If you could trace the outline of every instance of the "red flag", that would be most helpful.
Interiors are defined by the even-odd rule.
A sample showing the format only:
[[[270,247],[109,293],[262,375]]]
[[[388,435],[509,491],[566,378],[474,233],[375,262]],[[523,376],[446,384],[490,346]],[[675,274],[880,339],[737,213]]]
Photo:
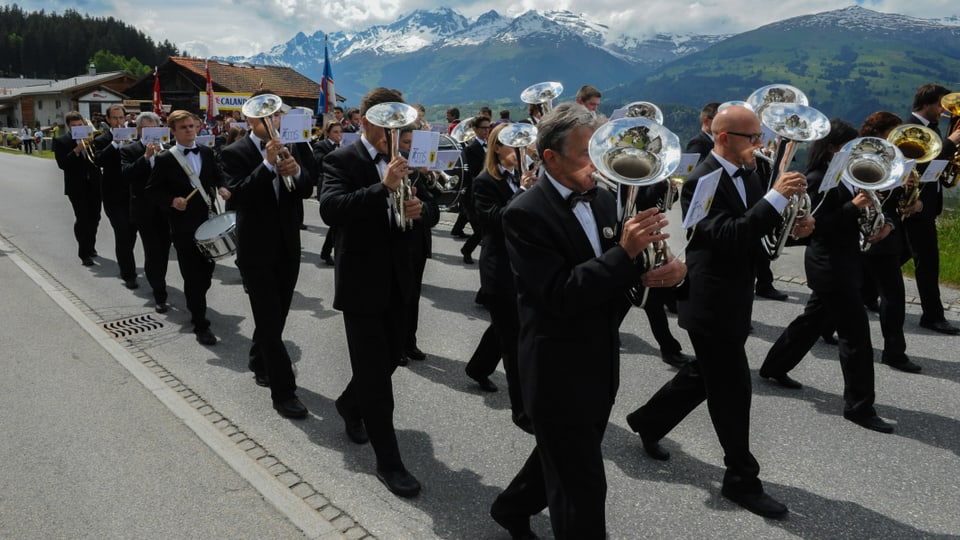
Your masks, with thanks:
[[[207,104],[206,123],[209,125],[214,123],[214,118],[217,113],[217,109],[214,95],[212,79],[210,73],[208,62],[205,62],[206,82],[206,90]]]
[[[162,111],[161,105],[160,86],[159,80],[158,71],[157,67],[155,66],[154,76],[155,78],[153,92],[153,106],[155,114],[160,115]]]

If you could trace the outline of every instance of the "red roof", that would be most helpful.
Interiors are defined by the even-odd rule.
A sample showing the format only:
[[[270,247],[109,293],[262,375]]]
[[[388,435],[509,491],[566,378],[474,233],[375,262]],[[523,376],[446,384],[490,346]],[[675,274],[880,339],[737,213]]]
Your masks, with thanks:
[[[209,66],[212,80],[216,90],[222,88],[226,91],[240,93],[252,93],[261,88],[271,89],[284,97],[317,99],[320,93],[320,84],[306,77],[289,67],[226,62],[211,60]],[[205,79],[205,59],[182,57],[171,57],[169,60]]]

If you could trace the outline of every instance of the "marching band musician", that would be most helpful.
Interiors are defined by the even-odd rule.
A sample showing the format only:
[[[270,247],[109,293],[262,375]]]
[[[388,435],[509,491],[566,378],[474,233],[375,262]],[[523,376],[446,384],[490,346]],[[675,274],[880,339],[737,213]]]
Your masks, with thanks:
[[[826,328],[836,328],[839,344],[839,356],[844,382],[844,418],[865,428],[882,433],[892,433],[893,427],[877,415],[874,406],[875,397],[873,355],[868,318],[860,293],[863,274],[859,223],[860,209],[872,204],[868,196],[845,181],[825,193],[818,191],[832,156],[857,135],[857,130],[845,121],[833,119],[829,135],[813,143],[808,160],[807,171],[810,181],[813,207],[818,208],[817,216],[818,226],[811,236],[805,255],[805,266],[808,285],[812,291],[803,312],[788,325],[769,351],[759,371],[761,377],[772,379],[785,388],[801,389],[801,384],[789,377],[788,372],[800,362]],[[891,227],[888,223],[870,242],[875,243],[889,235]]]
[[[217,340],[210,328],[210,322],[206,317],[206,293],[210,286],[215,263],[202,253],[195,242],[195,233],[198,227],[205,222],[213,211],[214,198],[217,192],[227,201],[231,194],[223,185],[222,175],[213,150],[206,146],[196,144],[197,131],[200,124],[199,117],[189,111],[177,110],[170,113],[166,120],[176,144],[155,156],[154,167],[144,193],[158,206],[165,209],[170,226],[172,242],[176,251],[179,266],[184,283],[184,293],[197,341],[206,346],[216,345]],[[184,159],[183,166],[174,152],[178,153]],[[199,181],[192,180],[191,176],[196,177]],[[196,190],[195,196],[190,195]]]
[[[945,317],[939,289],[939,249],[936,219],[943,211],[942,179],[926,185],[921,189],[920,196],[923,206],[920,211],[904,222],[904,227],[915,269],[916,280],[922,311],[920,326],[938,332],[950,335],[960,334],[960,329],[948,322]],[[944,136],[939,129],[938,122],[944,111],[940,100],[951,91],[940,84],[929,83],[920,87],[915,94],[912,107],[912,114],[905,119],[905,123],[921,124],[934,130],[943,142],[941,153],[936,159],[950,159],[956,154],[960,138],[960,128]],[[917,169],[922,174],[928,164],[922,164]]]
[[[535,538],[529,523],[530,517],[549,505],[552,529],[557,539],[605,539],[605,505],[606,485],[601,443],[618,386],[619,368],[619,326],[629,307],[625,293],[632,285],[671,286],[682,281],[687,268],[678,260],[642,275],[633,261],[648,244],[669,237],[660,231],[668,222],[656,209],[645,210],[629,220],[618,243],[612,232],[617,220],[615,198],[606,190],[597,191],[592,174],[596,169],[589,157],[588,143],[599,122],[591,112],[575,103],[563,103],[544,117],[538,127],[537,148],[544,167],[539,180],[522,196],[515,199],[502,214],[504,236],[518,294],[519,316],[519,376],[525,409],[534,427],[536,446],[521,470],[491,506],[491,517],[515,538]]]
[[[72,138],[70,128],[84,126],[86,122],[78,111],[72,111],[65,116],[66,129],[64,134],[54,138],[52,146],[58,167],[64,172],[64,192],[70,201],[75,216],[74,233],[78,246],[78,256],[85,267],[94,265],[93,257],[97,255],[95,247],[97,230],[101,215],[101,188],[100,183],[101,171],[89,158],[85,144]]]
[[[144,274],[151,287],[157,313],[164,313],[168,311],[167,300],[166,277],[171,241],[169,225],[166,214],[145,196],[145,189],[155,163],[155,156],[163,150],[159,143],[143,144],[142,139],[143,128],[160,126],[160,118],[154,112],[142,112],[137,116],[135,121],[138,132],[138,140],[120,147],[121,170],[125,184],[129,186],[130,195],[129,210],[131,223],[136,227],[142,241],[144,256]]]
[[[472,231],[460,250],[465,264],[473,264],[472,252],[480,243],[483,236],[482,226],[476,219],[473,201],[473,180],[483,169],[484,159],[486,155],[490,130],[490,119],[484,116],[476,116],[471,127],[477,136],[464,147],[461,153],[463,162],[466,165],[460,185],[463,192],[460,212],[456,221],[451,230],[451,234],[458,237],[464,237],[464,227],[469,221]]]
[[[343,127],[335,119],[327,122],[324,128],[324,138],[314,145],[313,155],[319,169],[322,169],[322,165],[323,159],[327,154],[340,147],[342,139]],[[336,228],[329,225],[320,254],[321,258],[330,266],[334,264],[332,253],[335,244],[336,232]],[[317,194],[318,200],[322,184],[322,174],[318,174],[317,183]]]
[[[346,434],[356,444],[370,442],[376,455],[376,475],[392,493],[402,497],[414,497],[420,492],[420,484],[403,464],[393,423],[394,398],[391,379],[402,353],[404,325],[402,314],[413,293],[413,272],[410,262],[408,233],[401,231],[391,207],[393,195],[408,172],[407,161],[401,156],[387,157],[389,151],[385,130],[366,119],[366,112],[376,104],[403,101],[399,91],[375,87],[361,100],[363,134],[351,145],[327,154],[323,163],[323,185],[320,197],[320,215],[327,224],[339,227],[336,243],[334,308],[342,311],[353,376],[336,403],[337,411],[345,421]],[[415,220],[420,217],[422,203],[415,196],[403,203],[407,218]]]
[[[474,179],[474,206],[475,218],[484,234],[479,264],[481,287],[488,296],[491,320],[490,327],[495,334],[498,345],[496,354],[473,354],[465,369],[466,374],[483,387],[502,357],[507,379],[513,422],[523,430],[532,433],[532,426],[524,410],[521,395],[517,357],[519,326],[516,290],[506,250],[502,221],[503,213],[510,202],[535,183],[537,174],[531,170],[521,178],[515,149],[500,142],[498,138],[506,124],[495,127],[489,137],[488,148],[482,170]]]
[[[726,468],[721,494],[751,512],[770,518],[781,518],[788,512],[786,507],[765,493],[759,477],[759,465],[749,449],[749,423],[751,396],[750,373],[744,346],[750,329],[756,265],[765,256],[760,245],[761,238],[779,223],[789,196],[802,194],[807,186],[804,176],[797,172],[784,172],[765,196],[756,172],[754,150],[762,144],[761,123],[752,110],[739,106],[731,106],[719,112],[711,124],[715,146],[711,153],[688,177],[681,195],[682,211],[689,212],[693,195],[702,177],[721,169],[720,179],[707,214],[694,228],[687,247],[689,287],[686,297],[678,301],[680,326],[688,331],[696,356],[695,362],[685,366],[644,405],[627,416],[627,424],[640,436],[644,450],[653,459],[668,460],[669,454],[658,442],[705,399],[723,451]],[[798,222],[793,232],[800,237],[808,236],[813,226],[813,217]]]
[[[130,187],[122,176],[120,152],[123,142],[114,140],[112,131],[108,130],[94,139],[96,151],[95,163],[102,168],[101,192],[103,208],[109,220],[115,236],[115,252],[121,278],[128,289],[138,288],[134,248],[137,236],[137,230],[130,217]],[[111,128],[119,128],[124,126],[125,112],[123,105],[113,104],[107,110],[107,120]]]
[[[301,252],[298,209],[313,190],[312,152],[306,143],[297,143],[287,149],[278,137],[272,139],[265,122],[252,118],[248,120],[249,135],[224,148],[221,154],[221,164],[225,182],[237,215],[237,265],[249,298],[255,324],[249,356],[249,368],[253,371],[256,384],[270,389],[274,409],[284,418],[303,419],[309,412],[296,395],[296,384],[291,359],[283,343],[282,336],[299,273]],[[294,190],[290,191],[282,180],[283,176],[294,177]],[[270,120],[278,127],[282,113],[279,109]],[[253,94],[251,98],[271,92],[264,90]]]

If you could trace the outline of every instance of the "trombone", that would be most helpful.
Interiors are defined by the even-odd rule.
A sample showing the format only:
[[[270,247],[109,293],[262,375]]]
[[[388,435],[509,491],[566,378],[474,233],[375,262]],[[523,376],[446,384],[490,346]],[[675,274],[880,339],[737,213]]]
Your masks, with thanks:
[[[625,117],[608,122],[596,130],[590,140],[588,148],[590,158],[597,170],[593,175],[593,180],[618,194],[619,233],[625,225],[637,212],[636,204],[638,188],[653,185],[668,178],[675,171],[681,160],[681,149],[679,139],[675,134],[656,122],[644,117]],[[667,264],[672,254],[666,241],[657,241],[646,248],[635,261],[644,272]],[[641,307],[645,305],[649,290],[645,288],[640,292],[638,286],[633,286],[627,292],[628,299],[636,306]],[[668,185],[668,198],[672,201]],[[670,186],[677,186],[671,181]]]
[[[282,109],[283,105],[281,98],[272,94],[262,94],[247,100],[242,107],[241,111],[247,119],[260,119],[268,131],[271,138],[279,138],[279,134],[276,127],[273,122],[272,116],[278,111]],[[295,179],[291,176],[282,176],[282,180],[287,190],[291,193],[295,188]],[[279,165],[285,157],[278,155],[275,163]]]
[[[375,105],[366,111],[366,117],[369,122],[386,130],[390,154],[388,158],[392,161],[399,153],[398,149],[400,134],[400,130],[415,123],[418,117],[417,109],[407,104],[398,102],[387,102]],[[399,188],[393,193],[394,215],[401,230],[406,231],[411,229],[413,225],[412,219],[407,219],[403,202],[412,199],[413,195],[411,183],[408,177],[404,177]]]

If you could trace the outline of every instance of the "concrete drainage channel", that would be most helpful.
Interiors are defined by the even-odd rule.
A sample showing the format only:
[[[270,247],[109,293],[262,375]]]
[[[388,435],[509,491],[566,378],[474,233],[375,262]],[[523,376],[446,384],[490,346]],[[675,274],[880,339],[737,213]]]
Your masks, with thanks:
[[[173,332],[170,327],[149,313],[103,322],[102,317],[34,261],[25,255],[7,238],[0,236],[0,248],[7,248],[12,258],[42,289],[96,339],[122,365],[229,464],[310,538],[366,540],[375,538],[351,517],[333,504],[300,476],[213,407],[147,354],[139,344],[149,342],[149,337]],[[192,422],[182,414],[189,408],[201,422]],[[98,338],[96,328],[109,337],[105,340]]]

